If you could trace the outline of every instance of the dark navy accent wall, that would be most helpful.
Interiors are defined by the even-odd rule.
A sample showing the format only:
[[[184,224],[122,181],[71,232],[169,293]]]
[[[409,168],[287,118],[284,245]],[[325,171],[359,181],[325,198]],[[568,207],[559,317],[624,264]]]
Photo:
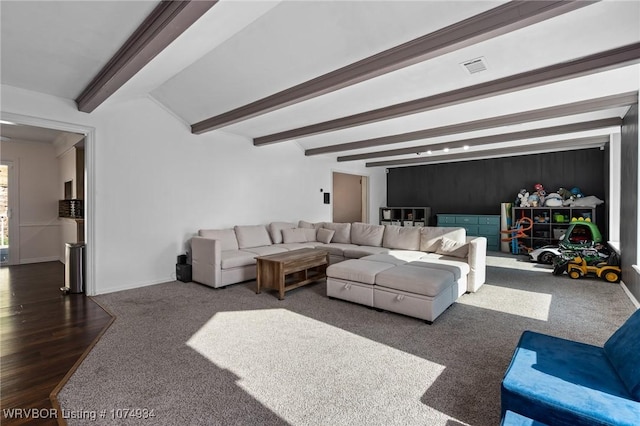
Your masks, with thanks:
[[[432,217],[431,224],[435,225],[434,216],[439,213],[488,214],[500,214],[500,203],[505,202],[514,202],[521,187],[532,192],[535,183],[542,183],[548,192],[555,192],[560,187],[570,188],[577,186],[587,195],[595,195],[604,201],[608,184],[608,176],[605,172],[607,157],[605,151],[598,148],[562,152],[538,154],[452,163],[395,168],[389,169],[387,176],[387,205],[392,207],[411,206],[428,206],[432,208]],[[602,220],[597,220],[603,231],[601,223],[607,223]]]
[[[638,105],[636,104],[629,111],[624,118],[621,135],[621,206],[620,219],[622,279],[626,286],[636,299],[640,301],[640,278],[638,272],[633,269],[632,265],[638,263],[638,200],[639,190],[638,181],[639,135],[638,128],[639,124]]]

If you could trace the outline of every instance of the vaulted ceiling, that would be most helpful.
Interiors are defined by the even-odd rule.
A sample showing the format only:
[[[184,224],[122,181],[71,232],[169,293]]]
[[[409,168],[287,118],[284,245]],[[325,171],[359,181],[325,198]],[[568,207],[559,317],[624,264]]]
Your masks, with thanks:
[[[276,143],[298,144],[307,156],[318,155],[384,167],[603,146],[632,103],[637,103],[640,80],[640,1],[252,1],[151,2],[147,1],[1,1],[1,83],[74,100],[82,111],[93,114],[106,104],[144,95],[161,104],[192,133],[228,132],[252,139],[256,150],[268,150]]]

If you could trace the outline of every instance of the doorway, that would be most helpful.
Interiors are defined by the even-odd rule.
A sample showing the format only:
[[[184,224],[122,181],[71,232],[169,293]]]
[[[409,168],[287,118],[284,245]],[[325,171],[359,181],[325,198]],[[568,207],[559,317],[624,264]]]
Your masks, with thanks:
[[[363,176],[337,172],[333,172],[333,221],[339,223],[368,222],[368,176]]]
[[[95,268],[95,209],[94,205],[95,183],[95,128],[76,124],[17,114],[2,112],[2,119],[23,126],[31,126],[81,135],[84,135],[84,151],[82,168],[84,177],[84,188],[78,188],[84,195],[84,220],[83,227],[85,246],[85,293],[89,296],[96,295]],[[59,196],[63,198],[63,192],[61,187]],[[14,244],[9,248],[12,250],[18,246]],[[17,237],[12,235],[13,241],[17,241]],[[21,227],[17,226],[17,233]],[[14,200],[18,200],[17,194]],[[16,216],[14,208],[13,216]],[[17,255],[14,259],[18,259]]]

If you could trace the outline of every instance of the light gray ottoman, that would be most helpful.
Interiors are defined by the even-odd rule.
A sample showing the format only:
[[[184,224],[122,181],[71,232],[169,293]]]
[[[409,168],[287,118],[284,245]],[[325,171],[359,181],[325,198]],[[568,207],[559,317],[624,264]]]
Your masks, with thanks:
[[[378,273],[394,267],[392,264],[370,261],[359,259],[353,259],[330,265],[327,269],[327,296],[341,299],[373,307],[373,284]]]
[[[419,318],[431,323],[457,299],[457,289],[453,272],[440,269],[433,269],[422,266],[407,265],[396,266],[380,272],[376,275],[373,293],[373,306],[385,310]]]

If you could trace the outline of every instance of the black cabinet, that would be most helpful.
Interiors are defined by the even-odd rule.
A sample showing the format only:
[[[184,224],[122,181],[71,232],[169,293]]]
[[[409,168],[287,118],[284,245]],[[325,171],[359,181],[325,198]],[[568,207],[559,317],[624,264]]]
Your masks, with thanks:
[[[526,237],[520,238],[520,242],[527,247],[534,249],[547,245],[557,245],[560,236],[564,234],[571,223],[572,220],[587,220],[596,223],[596,208],[588,207],[513,207],[513,224],[524,217],[530,218],[532,222],[531,229],[524,230]],[[523,222],[523,228],[527,228],[528,224]]]

